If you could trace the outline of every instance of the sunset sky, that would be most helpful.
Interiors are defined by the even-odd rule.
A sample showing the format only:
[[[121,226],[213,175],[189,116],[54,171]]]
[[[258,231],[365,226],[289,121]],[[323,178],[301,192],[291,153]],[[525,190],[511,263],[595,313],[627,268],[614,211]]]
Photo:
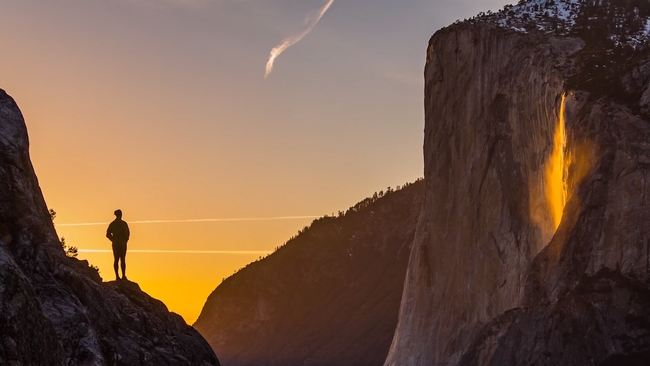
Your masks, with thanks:
[[[111,222],[114,209],[121,208],[132,232],[127,259],[129,278],[192,324],[210,292],[232,272],[279,246],[315,217],[343,210],[378,191],[422,177],[423,85],[422,75],[428,38],[439,28],[482,11],[500,9],[507,1],[433,0],[335,0],[316,24],[314,16],[328,4],[328,0],[0,0],[0,86],[16,99],[26,119],[31,141],[31,157],[49,208],[57,210],[57,231],[69,244],[85,250],[79,256],[98,266],[105,281],[114,280],[111,252],[88,252],[111,249],[105,235],[106,225],[68,226],[64,224]],[[288,37],[300,34],[313,25],[312,31],[275,59],[273,71],[264,78],[270,51]],[[136,223],[145,220],[244,219],[277,218],[272,220]],[[134,252],[138,251],[200,251],[196,253]]]

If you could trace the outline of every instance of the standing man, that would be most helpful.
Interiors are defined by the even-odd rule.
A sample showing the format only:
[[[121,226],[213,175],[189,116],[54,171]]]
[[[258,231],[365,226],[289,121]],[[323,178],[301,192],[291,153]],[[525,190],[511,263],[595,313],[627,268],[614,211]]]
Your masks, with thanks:
[[[130,232],[126,222],[122,220],[122,211],[119,209],[113,212],[117,219],[110,223],[107,230],[106,237],[111,240],[114,257],[114,269],[116,277],[116,280],[120,280],[118,273],[118,263],[121,259],[122,279],[124,280],[128,280],[125,273],[126,269],[125,256],[126,258],[127,244],[130,236]]]

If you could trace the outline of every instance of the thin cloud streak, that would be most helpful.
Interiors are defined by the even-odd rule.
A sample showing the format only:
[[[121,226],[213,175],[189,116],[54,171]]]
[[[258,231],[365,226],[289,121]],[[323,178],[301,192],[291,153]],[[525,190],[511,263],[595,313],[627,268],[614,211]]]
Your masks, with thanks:
[[[275,47],[271,50],[269,59],[266,66],[265,79],[272,72],[275,59],[288,48],[294,45],[304,38],[317,24],[330,7],[335,0],[328,0],[327,4],[319,11],[308,15],[305,21],[307,28],[301,33],[284,39],[281,44]]]
[[[269,254],[272,251],[221,251],[199,250],[146,250],[128,250],[128,253],[152,253],[175,254],[224,254],[247,255]],[[112,250],[104,249],[78,249],[78,253],[112,253]]]
[[[306,219],[312,219],[320,217],[311,215],[309,216],[289,216],[257,218],[226,218],[198,219],[176,220],[150,220],[128,221],[129,224],[147,224],[170,223],[190,223],[213,222],[226,222],[249,221],[264,221],[283,220]],[[65,227],[88,226],[93,226],[108,225],[110,222],[91,222],[89,223],[79,223],[55,224],[56,227]]]

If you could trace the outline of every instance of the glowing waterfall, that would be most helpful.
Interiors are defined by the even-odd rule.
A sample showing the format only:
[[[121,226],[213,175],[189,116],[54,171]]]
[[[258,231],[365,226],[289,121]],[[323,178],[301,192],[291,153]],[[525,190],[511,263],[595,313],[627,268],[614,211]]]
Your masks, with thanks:
[[[566,136],[565,125],[565,94],[562,95],[558,124],[555,131],[553,151],[545,168],[545,195],[555,230],[557,229],[560,223],[566,201],[567,191],[565,181],[566,164],[565,163]]]

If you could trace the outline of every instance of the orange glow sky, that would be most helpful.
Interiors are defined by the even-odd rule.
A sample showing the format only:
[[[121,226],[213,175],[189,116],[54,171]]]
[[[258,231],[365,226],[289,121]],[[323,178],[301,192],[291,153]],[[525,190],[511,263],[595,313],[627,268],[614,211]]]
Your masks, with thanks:
[[[504,1],[336,0],[311,33],[276,59],[273,74],[263,78],[269,51],[287,36],[303,31],[305,15],[325,5],[323,0],[5,0],[0,3],[0,86],[16,99],[24,114],[30,135],[32,160],[49,208],[57,210],[56,224],[112,221],[115,208],[122,208],[125,221],[326,215],[345,209],[374,192],[422,177],[423,84],[422,73],[427,40],[434,31],[460,18],[505,5]],[[127,255],[128,277],[192,324],[208,295],[223,279],[261,254],[132,253]],[[311,222],[311,218],[267,221],[133,224],[129,249],[236,251],[270,251]],[[68,244],[84,249],[111,249],[103,226],[56,228]],[[99,266],[104,280],[113,280],[111,253],[85,253],[79,256]]]

